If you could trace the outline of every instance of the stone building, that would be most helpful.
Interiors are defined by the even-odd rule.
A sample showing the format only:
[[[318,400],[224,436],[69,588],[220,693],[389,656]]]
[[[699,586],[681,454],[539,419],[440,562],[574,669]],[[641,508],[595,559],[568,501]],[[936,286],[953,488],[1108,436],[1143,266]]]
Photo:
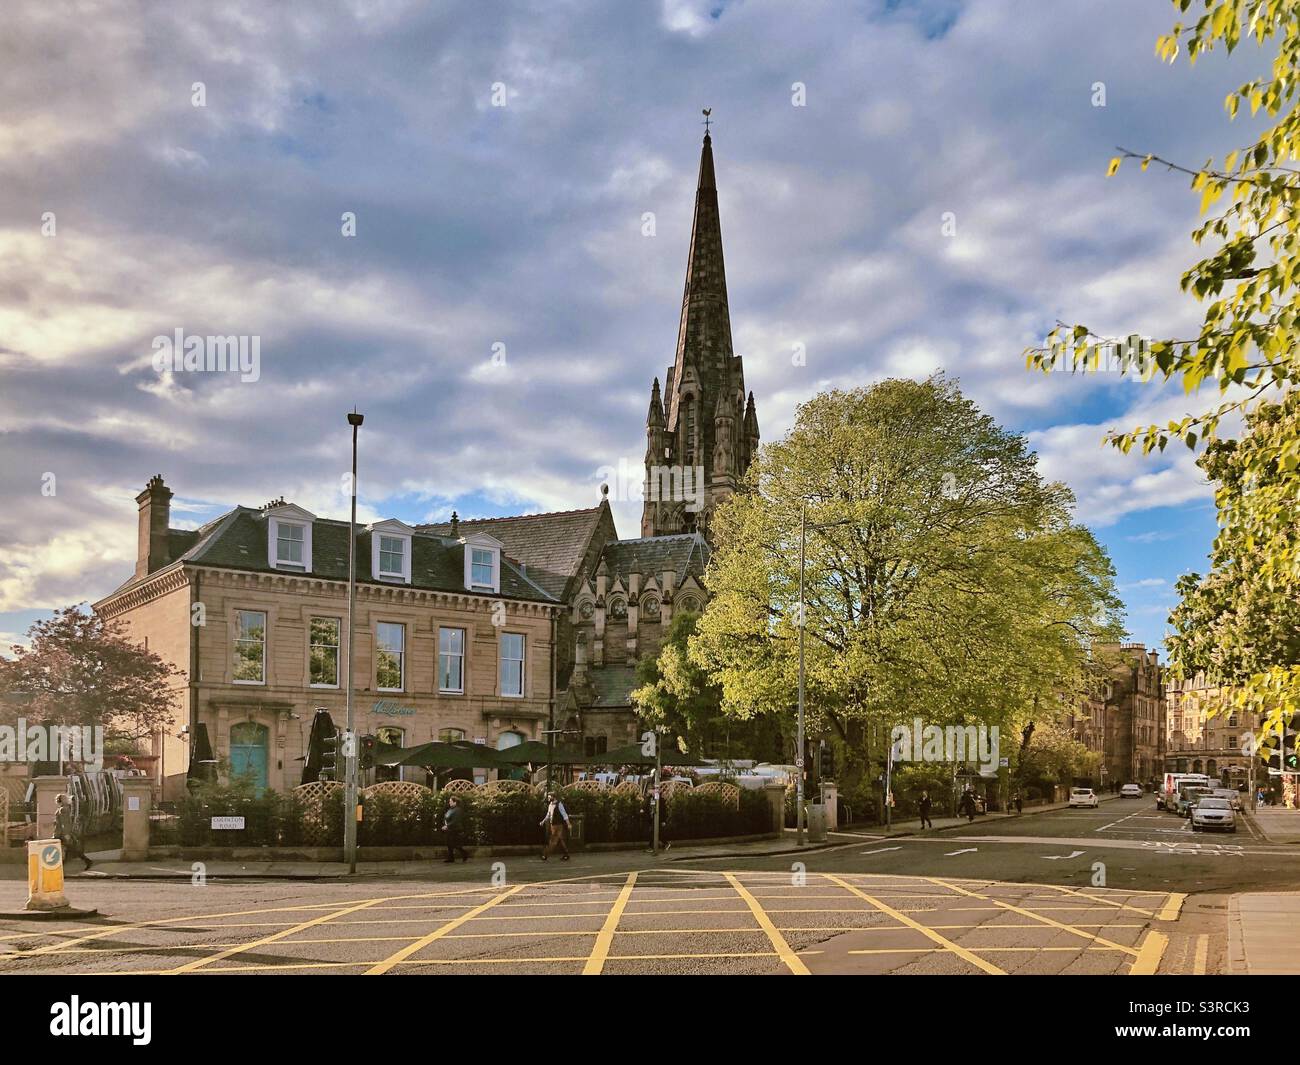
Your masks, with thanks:
[[[157,475],[139,495],[138,561],[133,576],[93,608],[124,623],[129,633],[179,669],[175,729],[154,738],[159,784],[167,800],[183,794],[192,736],[204,725],[216,758],[260,787],[284,791],[299,783],[313,709],[325,707],[339,724],[346,720],[348,522],[324,519],[281,499],[260,508],[238,507],[194,531],[170,528],[170,490]],[[432,534],[390,519],[356,530],[355,710],[358,730],[399,745],[466,739],[502,748],[539,737],[555,693],[551,642],[564,606],[495,538],[478,529],[456,536]]]
[[[1167,772],[1203,773],[1236,786],[1247,782],[1253,759],[1243,752],[1242,744],[1253,731],[1258,736],[1260,721],[1258,715],[1223,712],[1217,709],[1222,690],[1200,673],[1190,678],[1171,678],[1167,685],[1168,716],[1166,737],[1165,768]]]
[[[1166,717],[1164,673],[1155,650],[1147,651],[1143,643],[1099,644],[1096,654],[1108,673],[1104,696],[1104,732],[1103,755],[1107,782],[1146,783],[1154,780],[1163,772],[1164,760]]]

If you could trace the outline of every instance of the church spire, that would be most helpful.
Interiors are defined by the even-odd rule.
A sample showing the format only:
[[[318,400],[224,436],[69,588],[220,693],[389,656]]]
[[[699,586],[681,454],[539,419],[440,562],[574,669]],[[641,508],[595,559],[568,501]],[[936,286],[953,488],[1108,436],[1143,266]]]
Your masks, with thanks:
[[[642,522],[642,536],[671,535],[706,526],[713,507],[733,493],[748,464],[757,427],[746,408],[746,393],[741,360],[733,352],[712,139],[709,129],[710,110],[704,110],[706,128],[700,154],[693,220],[674,362],[666,374],[662,396],[662,421],[656,424],[659,399],[657,383],[652,393],[647,429],[647,487],[661,483],[661,468],[677,468],[679,477],[689,469],[691,484],[702,485],[707,499],[687,513],[681,499],[666,499],[647,493]]]

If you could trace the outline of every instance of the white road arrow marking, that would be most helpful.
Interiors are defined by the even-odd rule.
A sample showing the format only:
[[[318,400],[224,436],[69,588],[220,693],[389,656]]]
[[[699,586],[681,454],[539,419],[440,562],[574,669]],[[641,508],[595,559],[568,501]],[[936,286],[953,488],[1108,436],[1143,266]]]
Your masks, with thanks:
[[[978,852],[978,848],[967,848],[945,853],[945,856],[953,856],[968,853],[974,853]]]
[[[895,851],[900,850],[903,848],[895,846],[896,847],[890,847],[869,851],[861,852],[861,854],[866,855],[884,853],[890,851]]]
[[[1047,860],[1052,860],[1069,859],[1082,855],[1086,852],[1082,850],[1074,850],[1068,855],[1061,855],[1041,856]]]

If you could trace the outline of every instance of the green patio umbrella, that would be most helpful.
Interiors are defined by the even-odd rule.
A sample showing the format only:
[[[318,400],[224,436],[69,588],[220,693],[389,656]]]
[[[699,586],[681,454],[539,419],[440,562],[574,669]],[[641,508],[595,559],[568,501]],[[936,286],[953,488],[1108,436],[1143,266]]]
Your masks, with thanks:
[[[501,764],[495,750],[484,745],[431,742],[411,748],[399,749],[402,756],[398,761],[380,763],[377,758],[377,764],[382,764],[444,769],[498,768]]]
[[[543,765],[548,763],[548,747],[545,742],[532,740],[495,752],[498,762],[513,766],[530,765]],[[586,764],[586,757],[572,748],[566,748],[556,745],[553,751],[553,763],[559,765]]]

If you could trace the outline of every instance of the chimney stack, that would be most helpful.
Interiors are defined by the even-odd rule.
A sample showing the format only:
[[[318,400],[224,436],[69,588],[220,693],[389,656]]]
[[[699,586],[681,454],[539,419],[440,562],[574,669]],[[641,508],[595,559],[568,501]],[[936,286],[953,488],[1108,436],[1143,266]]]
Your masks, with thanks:
[[[138,536],[138,550],[135,575],[138,580],[163,567],[170,561],[169,546],[170,501],[173,494],[164,484],[161,474],[156,474],[136,498],[139,509]]]
[[[458,539],[460,535],[459,530],[459,520],[457,512],[453,510],[450,523],[450,535],[452,539]]]

